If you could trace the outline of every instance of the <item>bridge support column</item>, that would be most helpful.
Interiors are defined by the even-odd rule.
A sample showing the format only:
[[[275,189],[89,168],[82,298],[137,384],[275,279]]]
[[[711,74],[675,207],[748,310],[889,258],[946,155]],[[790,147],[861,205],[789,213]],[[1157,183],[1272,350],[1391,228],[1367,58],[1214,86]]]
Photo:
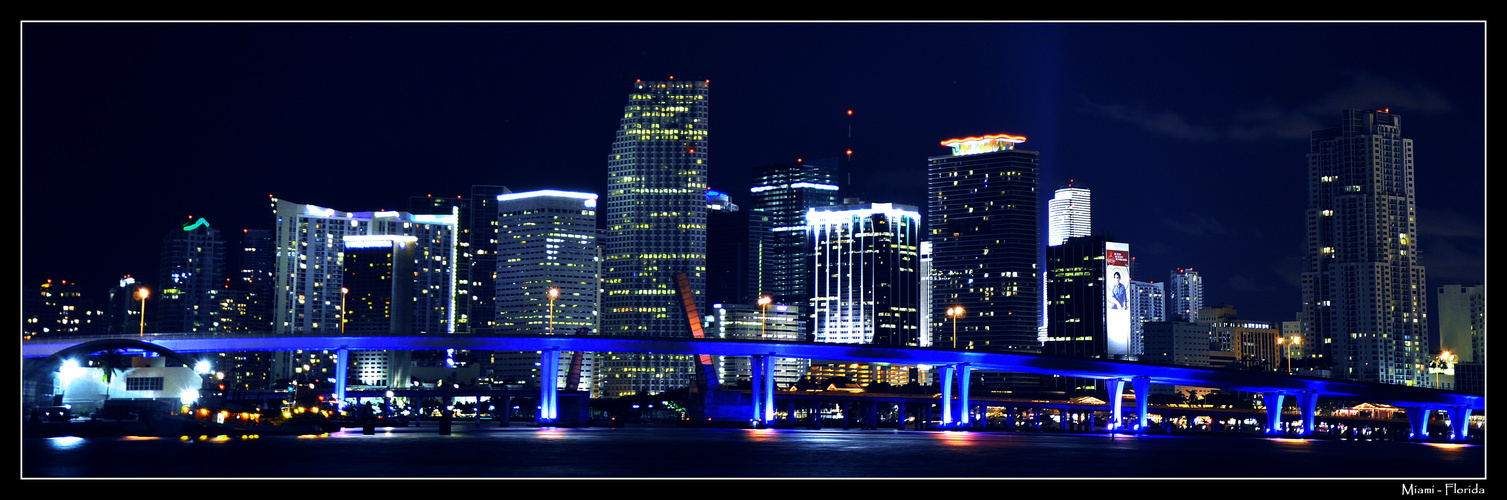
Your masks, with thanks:
[[[775,410],[774,403],[774,387],[775,357],[771,355],[750,355],[750,362],[752,373],[752,387],[753,411],[752,420],[756,426],[773,426]]]
[[[337,359],[335,387],[335,398],[337,411],[343,412],[345,407],[346,383],[350,361],[350,353],[347,347],[343,346],[337,349]]]
[[[1263,393],[1263,402],[1266,408],[1267,417],[1265,434],[1270,435],[1280,434],[1281,415],[1284,395],[1279,393]]]
[[[1468,436],[1468,432],[1469,418],[1472,410],[1468,408],[1459,406],[1447,408],[1447,412],[1450,424],[1450,435],[1449,437],[1451,441],[1465,441]]]
[[[540,425],[554,423],[558,416],[558,389],[559,351],[555,349],[541,351],[540,376],[541,392],[539,404],[539,411],[536,422]]]
[[[942,371],[940,378],[942,385],[941,390],[942,420],[941,427],[949,427],[953,424],[952,399],[952,385],[955,371],[955,367],[949,365],[940,367]]]
[[[1416,440],[1426,440],[1428,437],[1427,433],[1428,423],[1432,410],[1428,408],[1420,407],[1410,407],[1405,410],[1410,424],[1410,433],[1409,438]]]
[[[1145,433],[1148,425],[1148,409],[1150,394],[1150,378],[1147,376],[1137,376],[1131,380],[1132,385],[1132,389],[1135,395],[1136,409],[1136,418],[1133,430],[1138,433]]]
[[[1301,392],[1298,396],[1298,402],[1302,420],[1301,436],[1310,436],[1314,434],[1315,430],[1315,417],[1318,395],[1317,391],[1310,390]]]
[[[752,412],[750,416],[750,422],[755,427],[763,427],[769,423],[763,420],[764,411],[762,406],[767,403],[763,398],[763,391],[761,390],[763,365],[762,360],[763,355],[751,355],[749,358],[750,362],[751,378],[751,400]]]
[[[959,365],[957,372],[957,380],[959,396],[959,414],[956,420],[958,426],[962,428],[970,428],[972,423],[969,392],[970,388],[971,366],[966,363]]]
[[[763,377],[762,392],[765,403],[762,407],[763,411],[762,422],[773,422],[775,413],[774,409],[775,398],[774,391],[775,385],[776,357],[772,354],[763,357],[762,362],[762,373]]]
[[[1123,379],[1106,379],[1108,392],[1107,396],[1110,400],[1111,410],[1111,416],[1107,428],[1112,431],[1120,427],[1122,410],[1122,396],[1126,381]]]

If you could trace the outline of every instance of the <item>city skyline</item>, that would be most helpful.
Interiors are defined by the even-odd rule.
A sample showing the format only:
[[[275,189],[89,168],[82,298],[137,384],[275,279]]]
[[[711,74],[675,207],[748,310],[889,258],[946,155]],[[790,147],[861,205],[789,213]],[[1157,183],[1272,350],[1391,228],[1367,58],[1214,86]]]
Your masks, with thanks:
[[[466,195],[472,185],[504,185],[516,192],[551,188],[606,194],[606,157],[622,112],[622,92],[635,80],[708,80],[719,87],[709,108],[719,125],[708,146],[709,184],[747,207],[751,170],[759,165],[837,156],[852,145],[855,188],[865,201],[925,206],[926,157],[945,154],[944,139],[999,133],[1024,135],[1023,149],[1041,152],[1040,202],[1070,179],[1095,192],[1095,231],[1132,245],[1137,277],[1158,281],[1173,268],[1195,268],[1205,280],[1205,305],[1233,304],[1244,318],[1291,321],[1300,308],[1308,133],[1332,125],[1345,109],[1392,109],[1418,147],[1419,248],[1430,287],[1484,283],[1484,110],[1484,23],[440,23],[24,23],[22,35],[22,133],[23,289],[50,279],[81,283],[86,294],[100,297],[125,274],[147,281],[158,275],[159,237],[190,216],[206,218],[236,249],[239,229],[271,229],[276,225],[266,195],[347,211],[404,210],[407,197]],[[668,27],[706,38],[699,46],[599,50]],[[1386,34],[1397,48],[1382,54],[1356,53],[1345,40]],[[1002,64],[973,54],[1007,54]]]

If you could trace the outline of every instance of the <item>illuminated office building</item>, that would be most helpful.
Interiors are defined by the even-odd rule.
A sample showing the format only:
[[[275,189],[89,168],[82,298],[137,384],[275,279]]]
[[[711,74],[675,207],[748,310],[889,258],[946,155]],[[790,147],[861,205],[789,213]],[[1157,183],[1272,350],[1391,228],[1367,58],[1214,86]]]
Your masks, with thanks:
[[[806,217],[807,231],[813,253],[812,322],[816,342],[873,344],[887,346],[920,346],[919,316],[920,266],[919,243],[919,215],[914,207],[885,203],[862,203],[810,209]]]
[[[946,310],[961,306],[965,315],[956,321],[959,348],[972,344],[975,349],[1039,351],[1040,345],[1038,334],[1043,301],[1040,292],[1042,277],[1037,267],[1043,247],[1038,205],[1038,152],[1015,149],[1026,138],[1005,134],[942,141],[942,145],[954,148],[951,155],[930,157],[928,172],[929,195],[927,237],[932,245],[931,329],[939,346],[943,334],[951,336],[952,324]]]
[[[708,83],[704,81],[672,81],[636,82],[625,106],[609,159],[605,214],[606,240],[603,266],[602,335],[627,336],[690,337],[692,329],[676,283],[677,274],[685,274],[698,311],[705,311],[708,148]],[[635,393],[651,394],[687,386],[692,381],[692,356],[615,354],[601,364],[604,397]]]
[[[756,296],[768,295],[775,303],[798,304],[808,307],[811,294],[811,251],[806,236],[806,213],[813,208],[832,206],[839,203],[839,188],[836,184],[838,169],[837,159],[832,158],[808,162],[800,161],[767,165],[755,168],[752,173],[750,217],[761,232],[755,259],[756,266],[753,281]]]
[[[496,333],[508,335],[539,335],[548,333],[561,334],[596,334],[598,313],[596,308],[599,286],[596,244],[597,195],[593,193],[541,190],[498,195],[496,199],[498,230],[496,281]],[[548,293],[552,289],[558,290],[558,296],[551,300]]]
[[[1424,270],[1418,259],[1418,228],[1414,189],[1413,142],[1401,135],[1400,116],[1387,111],[1346,110],[1340,126],[1311,132],[1311,152],[1307,155],[1309,202],[1306,212],[1307,246],[1303,283],[1304,351],[1330,363],[1333,377],[1359,381],[1411,385],[1432,383],[1424,368],[1429,351],[1427,297]]]
[[[1089,189],[1071,186],[1056,190],[1054,197],[1048,204],[1049,222],[1048,246],[1061,245],[1067,238],[1092,235],[1091,200]]]
[[[53,336],[81,336],[105,334],[112,326],[111,320],[105,311],[94,309],[90,301],[85,298],[80,285],[63,280],[56,282],[50,279],[39,287],[24,290],[22,310],[22,329],[23,339]],[[129,323],[127,333],[136,334],[138,329],[136,323]],[[127,282],[122,280],[122,288],[127,287]],[[139,314],[139,302],[134,303],[138,306],[137,314]],[[131,316],[132,321],[140,316]]]
[[[713,304],[711,313],[706,316],[705,329],[709,337],[727,339],[752,340],[800,341],[805,339],[805,320],[798,305],[772,303],[764,306],[745,304]],[[749,356],[714,356],[713,365],[717,371],[719,385],[751,380],[752,374]],[[775,382],[778,387],[787,387],[799,381],[811,363],[809,359],[795,358],[775,358]]]
[[[1486,331],[1484,285],[1467,286],[1450,285],[1438,287],[1437,292],[1440,340],[1435,360],[1444,357],[1452,373],[1455,390],[1484,394],[1485,339]]]
[[[164,237],[160,262],[158,287],[153,296],[158,331],[166,332],[219,332],[217,318],[219,310],[218,295],[225,286],[225,246],[217,229],[211,227],[205,219],[198,218],[172,230]]]
[[[1042,348],[1042,353],[1064,356],[1123,359],[1134,355],[1130,339],[1133,317],[1130,301],[1129,245],[1102,236],[1068,238],[1064,244],[1047,248],[1048,337]]]

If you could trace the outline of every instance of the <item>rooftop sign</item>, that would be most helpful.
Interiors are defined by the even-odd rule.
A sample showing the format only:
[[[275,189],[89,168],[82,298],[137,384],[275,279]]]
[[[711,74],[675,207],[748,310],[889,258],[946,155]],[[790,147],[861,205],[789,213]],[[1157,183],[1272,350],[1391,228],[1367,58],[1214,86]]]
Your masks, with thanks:
[[[953,156],[959,156],[994,152],[1013,149],[1014,144],[1025,142],[1027,137],[1007,134],[993,134],[979,137],[954,138],[942,141],[940,145],[953,147]]]

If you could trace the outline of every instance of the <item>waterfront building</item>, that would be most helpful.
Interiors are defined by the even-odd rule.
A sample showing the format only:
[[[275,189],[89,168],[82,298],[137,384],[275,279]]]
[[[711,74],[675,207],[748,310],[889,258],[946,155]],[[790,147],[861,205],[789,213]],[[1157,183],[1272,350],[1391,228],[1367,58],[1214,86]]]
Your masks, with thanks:
[[[313,205],[299,204],[272,198],[277,220],[275,331],[282,333],[318,333],[331,334],[339,330],[342,310],[340,305],[344,276],[345,237],[370,235],[411,236],[415,242],[413,269],[416,274],[412,310],[415,334],[434,334],[453,333],[452,310],[457,214],[439,215],[387,211],[369,212],[344,212]]]
[[[952,331],[947,309],[963,307],[964,317],[956,321],[958,345],[990,350],[1039,351],[1042,302],[1042,276],[1038,267],[1043,250],[1038,194],[1039,153],[1016,148],[1026,138],[1007,134],[944,140],[941,145],[953,147],[952,155],[929,157],[928,174],[928,213],[927,238],[932,244],[931,332]]]
[[[225,245],[217,229],[210,226],[205,218],[197,218],[169,231],[163,239],[159,272],[159,288],[151,299],[156,312],[157,330],[163,332],[218,332],[219,293],[225,286]]]
[[[602,335],[628,336],[689,337],[695,323],[689,322],[675,276],[684,273],[698,313],[705,308],[708,147],[708,81],[670,81],[636,82],[625,106],[609,158],[605,215],[606,239],[603,267]],[[693,356],[614,354],[597,367],[603,371],[603,394],[607,397],[638,393],[652,394],[688,386],[692,382]]]
[[[80,285],[63,280],[56,281],[49,279],[37,288],[24,290],[22,313],[22,339],[52,336],[77,336],[98,335],[106,333],[112,323],[105,311],[96,309],[85,297]],[[136,325],[132,323],[129,333],[137,333]]]
[[[586,334],[597,334],[599,280],[596,245],[597,194],[591,193],[550,190],[500,194],[496,199],[498,232],[495,305],[497,310],[495,332],[506,335],[579,334],[583,329]],[[555,290],[559,293],[551,299],[550,290]]]
[[[709,303],[754,304],[758,293],[751,279],[756,271],[755,256],[759,246],[760,231],[758,226],[752,223],[751,212],[739,210],[739,206],[731,202],[727,194],[713,190],[708,190],[707,261],[708,275],[706,296]]]
[[[887,203],[855,203],[809,209],[807,216],[807,233],[813,253],[812,321],[814,338],[818,342],[872,344],[890,346],[919,346],[919,215],[914,207]]]
[[[1303,278],[1304,351],[1330,363],[1334,377],[1358,381],[1412,385],[1429,383],[1424,368],[1429,347],[1425,273],[1418,256],[1418,226],[1415,200],[1413,142],[1401,134],[1401,117],[1386,110],[1346,110],[1338,127],[1312,131],[1307,163],[1309,200],[1306,215],[1307,250]]]

